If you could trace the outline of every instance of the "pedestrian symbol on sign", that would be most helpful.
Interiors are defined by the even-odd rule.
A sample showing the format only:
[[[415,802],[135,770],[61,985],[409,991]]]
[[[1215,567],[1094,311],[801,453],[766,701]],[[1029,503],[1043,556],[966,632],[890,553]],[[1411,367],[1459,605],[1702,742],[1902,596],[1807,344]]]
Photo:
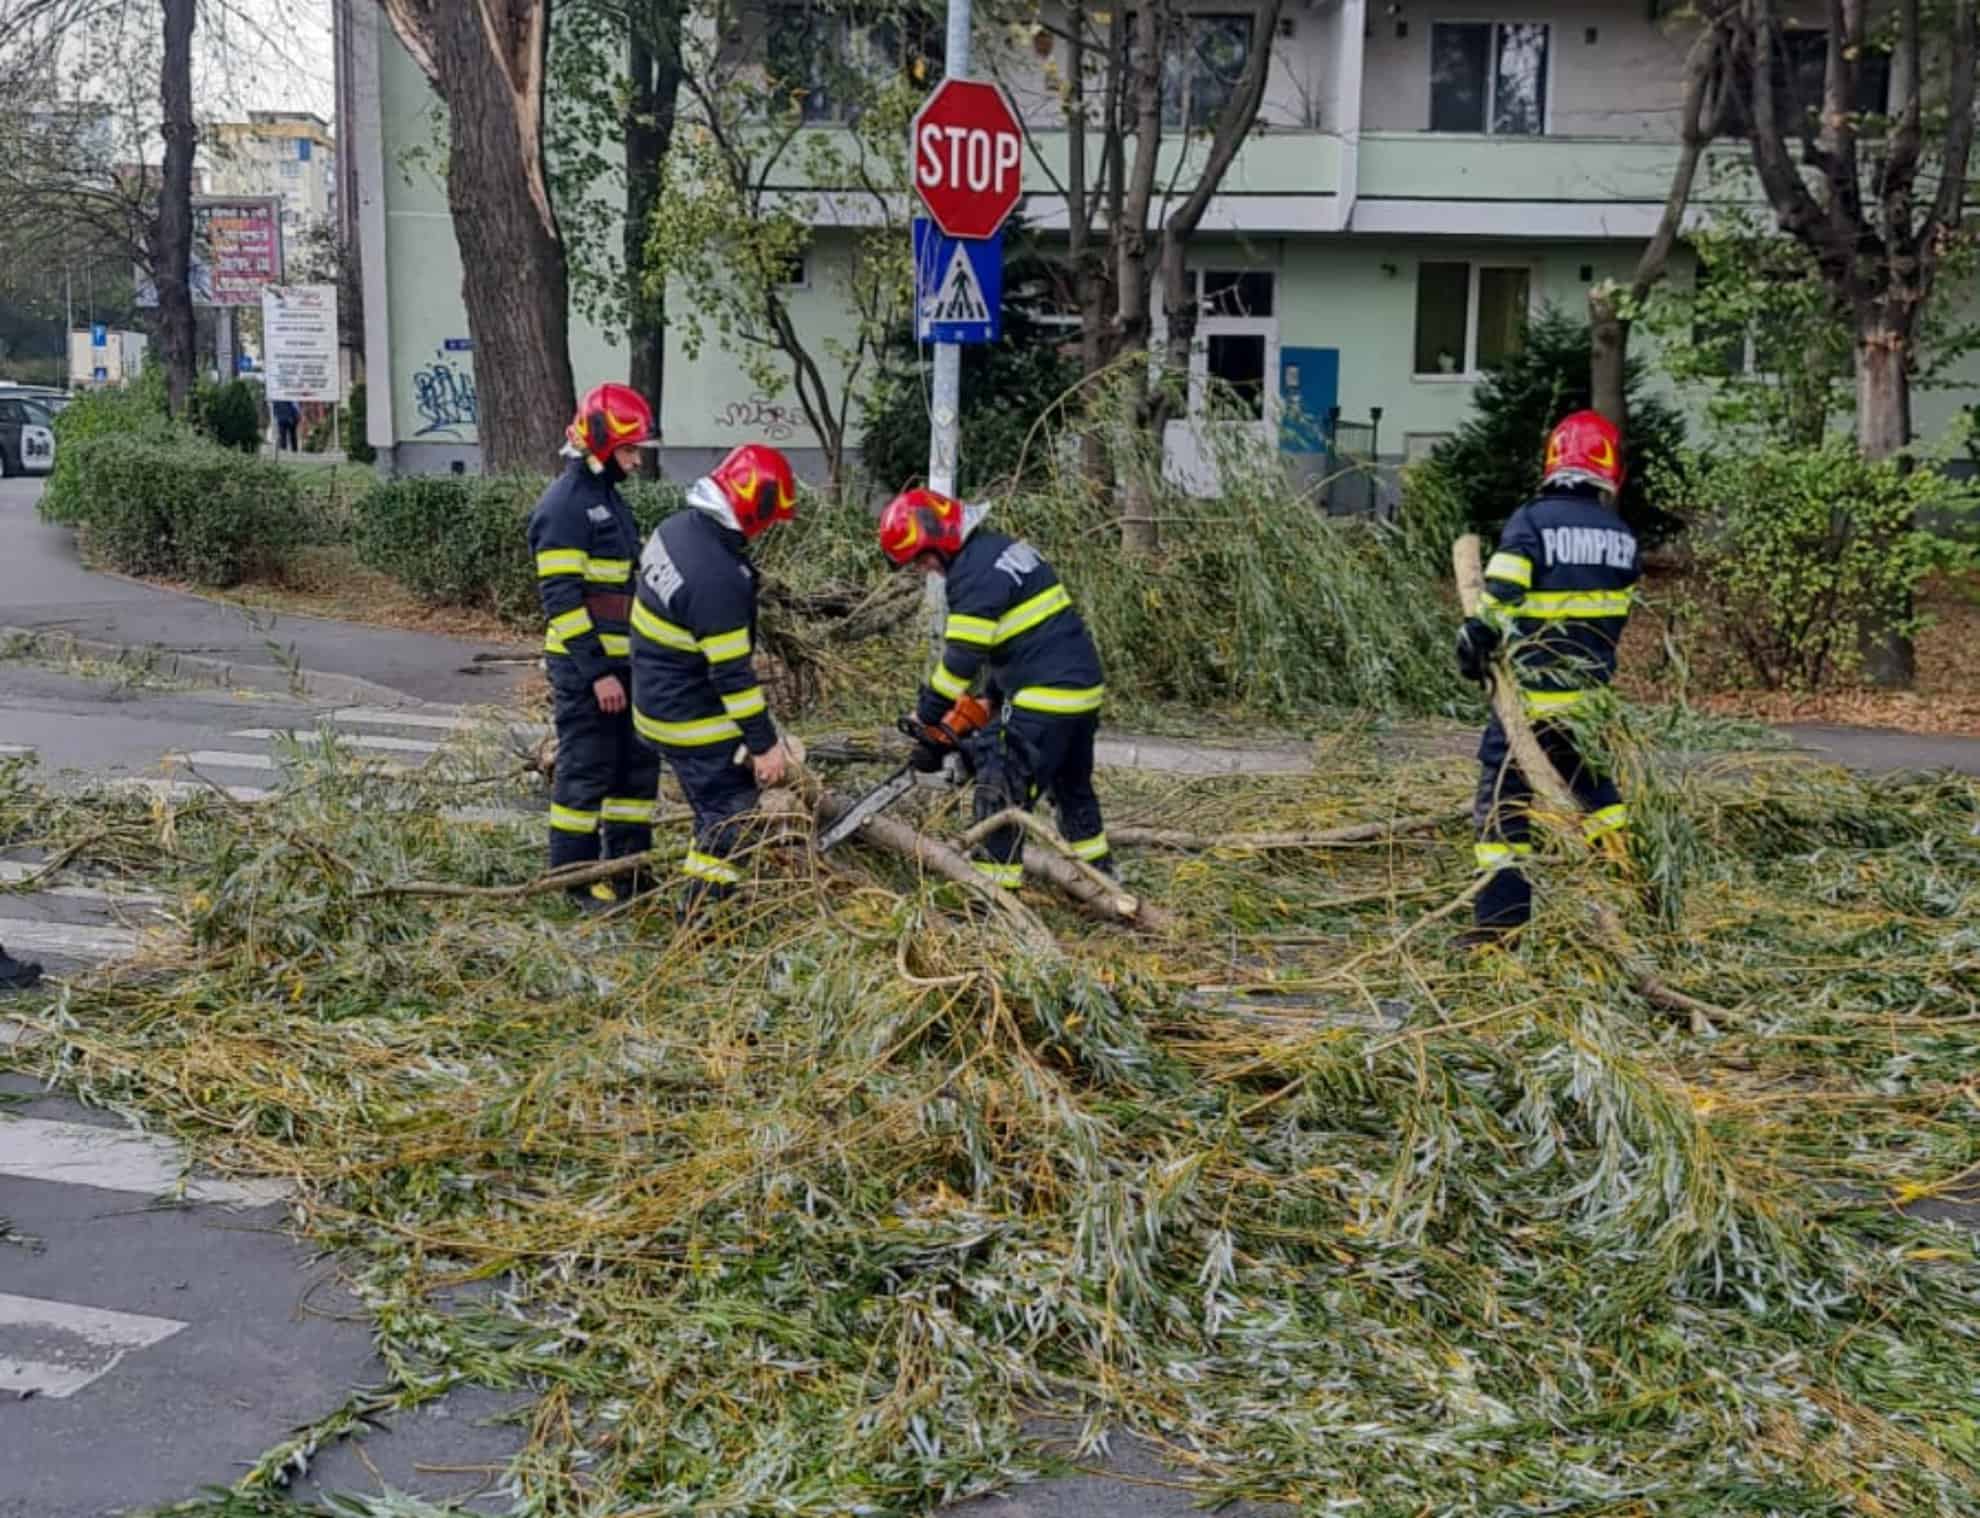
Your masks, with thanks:
[[[1002,295],[1001,237],[977,240],[945,238],[925,219],[914,222],[915,307],[919,340],[926,342],[982,343],[998,341]]]
[[[953,250],[949,265],[939,286],[928,302],[924,318],[928,322],[953,323],[987,323],[990,319],[990,310],[972,264],[962,247],[958,245]]]

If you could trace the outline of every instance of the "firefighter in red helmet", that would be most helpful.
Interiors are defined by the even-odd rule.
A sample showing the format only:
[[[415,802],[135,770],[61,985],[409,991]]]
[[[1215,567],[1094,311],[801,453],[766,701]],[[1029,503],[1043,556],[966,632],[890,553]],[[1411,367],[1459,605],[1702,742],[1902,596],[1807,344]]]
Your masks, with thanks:
[[[548,488],[531,515],[528,530],[546,622],[545,663],[552,688],[557,745],[549,850],[551,868],[650,851],[658,772],[656,759],[635,739],[630,708],[630,652],[631,580],[639,539],[632,513],[617,487],[637,466],[639,447],[655,435],[651,409],[639,391],[607,382],[585,395],[567,432],[568,469]],[[641,883],[622,876],[617,882],[572,889],[574,900],[588,910],[606,909]]]
[[[745,816],[757,809],[760,788],[777,786],[785,776],[786,759],[753,665],[758,589],[747,546],[773,524],[793,518],[797,491],[791,466],[780,450],[756,443],[738,447],[688,490],[686,507],[665,519],[650,537],[641,555],[632,618],[635,728],[671,768],[694,812],[694,835],[681,867],[687,881],[682,912],[691,916],[703,902],[730,894],[741,878],[734,860]],[[747,751],[747,763],[737,763],[738,745]]]
[[[1511,516],[1485,569],[1485,593],[1478,613],[1460,628],[1456,655],[1464,677],[1482,683],[1489,677],[1491,655],[1508,639],[1520,697],[1542,746],[1584,810],[1583,833],[1592,845],[1620,848],[1629,818],[1616,784],[1583,756],[1563,718],[1612,681],[1640,570],[1636,537],[1614,507],[1624,479],[1621,437],[1612,423],[1594,411],[1578,411],[1561,420],[1548,439],[1540,494]],[[1475,926],[1465,939],[1471,946],[1497,942],[1523,926],[1531,918],[1531,885],[1522,863],[1531,850],[1531,785],[1512,760],[1504,730],[1495,715],[1484,730],[1479,753],[1481,775],[1475,803],[1477,867],[1489,877],[1474,902]]]
[[[912,759],[918,769],[936,770],[944,756],[935,737],[950,706],[966,694],[980,671],[1002,699],[1000,720],[964,739],[963,755],[976,775],[975,814],[979,822],[1012,807],[1028,810],[1049,793],[1058,813],[1060,829],[1075,855],[1110,875],[1115,872],[1093,779],[1095,744],[1104,692],[1101,662],[1091,635],[1057,574],[1032,545],[982,525],[985,508],[919,488],[899,495],[883,510],[878,526],[879,546],[894,566],[943,576],[948,610],[942,654],[919,692],[914,721],[926,734]],[[987,836],[974,867],[1001,887],[1016,890],[1022,883],[1022,832],[1010,825]]]

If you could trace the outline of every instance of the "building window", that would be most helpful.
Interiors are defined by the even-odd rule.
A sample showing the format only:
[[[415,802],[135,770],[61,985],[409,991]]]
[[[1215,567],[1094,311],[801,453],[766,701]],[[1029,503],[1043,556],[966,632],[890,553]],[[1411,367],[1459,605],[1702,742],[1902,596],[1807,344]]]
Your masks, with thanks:
[[[1510,22],[1434,23],[1431,28],[1431,86],[1430,131],[1508,135],[1542,135],[1545,131],[1551,29],[1544,23]]]
[[[1422,262],[1418,267],[1414,373],[1419,376],[1472,376],[1495,367],[1523,348],[1532,295],[1532,270],[1527,266],[1474,264],[1466,262]]]
[[[1212,129],[1235,93],[1247,63],[1252,43],[1252,17],[1248,15],[1197,15],[1176,18],[1163,64],[1162,95],[1163,126],[1167,129],[1207,130]]]
[[[1772,57],[1771,75],[1784,133],[1814,136],[1820,131],[1822,107],[1826,92],[1828,32],[1820,29],[1794,29],[1781,32],[1782,49]],[[1890,51],[1869,45],[1857,59],[1856,94],[1851,108],[1859,115],[1878,116],[1888,114],[1891,67]],[[1742,59],[1737,87],[1731,93],[1731,134],[1750,137],[1753,124],[1749,109],[1753,91],[1750,62]]]
[[[847,17],[807,3],[773,5],[767,13],[765,72],[774,110],[795,102],[804,124],[850,125],[858,113],[858,104],[844,97],[856,92],[843,87],[863,78],[880,81],[899,71],[918,83],[940,77],[946,43],[939,24],[922,17],[860,25]]]

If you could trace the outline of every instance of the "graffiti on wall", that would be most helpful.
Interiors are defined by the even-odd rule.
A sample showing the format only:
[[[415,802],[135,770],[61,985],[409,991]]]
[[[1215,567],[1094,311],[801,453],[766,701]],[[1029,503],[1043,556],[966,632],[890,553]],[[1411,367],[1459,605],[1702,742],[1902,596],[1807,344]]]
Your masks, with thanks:
[[[414,436],[460,436],[463,428],[474,429],[478,424],[477,398],[471,358],[464,368],[451,340],[445,347],[436,349],[432,360],[413,372],[411,379],[415,408],[422,424]]]
[[[714,422],[719,427],[735,430],[746,430],[772,441],[783,441],[792,437],[804,423],[801,413],[795,409],[779,404],[759,393],[744,401],[734,402],[714,413]]]

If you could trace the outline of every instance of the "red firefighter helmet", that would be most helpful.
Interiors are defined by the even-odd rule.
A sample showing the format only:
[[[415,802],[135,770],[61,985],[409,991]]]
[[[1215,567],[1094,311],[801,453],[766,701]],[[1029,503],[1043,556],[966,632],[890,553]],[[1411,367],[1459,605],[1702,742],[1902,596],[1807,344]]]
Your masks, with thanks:
[[[913,489],[897,495],[882,511],[878,525],[878,540],[883,553],[897,567],[906,567],[923,554],[934,553],[946,565],[962,548],[964,532],[964,506],[959,500],[927,489]]]
[[[1548,439],[1542,486],[1590,484],[1610,494],[1619,493],[1625,477],[1621,437],[1615,425],[1593,409],[1573,412],[1556,425]]]
[[[795,514],[796,488],[794,475],[786,455],[773,447],[751,443],[734,448],[708,476],[727,501],[745,539],[754,539],[774,522],[791,520]]]
[[[640,444],[655,434],[651,408],[640,393],[627,385],[607,383],[594,387],[583,398],[566,435],[576,454],[589,458],[594,469],[602,469],[617,449]]]

